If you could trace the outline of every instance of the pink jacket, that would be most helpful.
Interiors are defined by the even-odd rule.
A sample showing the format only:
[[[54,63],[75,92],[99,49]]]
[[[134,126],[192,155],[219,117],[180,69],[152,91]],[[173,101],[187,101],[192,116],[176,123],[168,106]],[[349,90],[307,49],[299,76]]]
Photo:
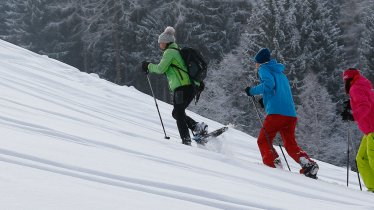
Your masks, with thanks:
[[[358,125],[359,128],[363,133],[368,134],[374,132],[374,94],[373,87],[370,81],[364,77],[358,74],[351,83],[351,87],[349,92],[350,98],[350,103],[352,108],[353,116]]]

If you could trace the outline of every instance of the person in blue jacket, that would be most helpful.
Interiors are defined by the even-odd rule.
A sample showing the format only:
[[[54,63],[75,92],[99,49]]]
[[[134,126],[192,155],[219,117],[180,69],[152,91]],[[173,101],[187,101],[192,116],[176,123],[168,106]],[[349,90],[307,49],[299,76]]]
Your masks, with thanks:
[[[288,153],[296,162],[300,164],[302,168],[299,172],[306,176],[315,178],[319,168],[316,162],[310,159],[306,152],[301,149],[296,142],[295,131],[297,121],[296,112],[291,90],[288,79],[284,73],[285,68],[283,64],[277,63],[276,59],[271,59],[270,50],[266,48],[263,48],[257,53],[254,59],[256,63],[256,69],[260,82],[258,85],[248,87],[244,90],[248,96],[262,95],[264,108],[267,115],[265,119],[257,141],[262,157],[264,164],[274,168],[281,165],[279,156],[273,146],[273,140],[278,132],[280,132],[283,142],[285,148]]]

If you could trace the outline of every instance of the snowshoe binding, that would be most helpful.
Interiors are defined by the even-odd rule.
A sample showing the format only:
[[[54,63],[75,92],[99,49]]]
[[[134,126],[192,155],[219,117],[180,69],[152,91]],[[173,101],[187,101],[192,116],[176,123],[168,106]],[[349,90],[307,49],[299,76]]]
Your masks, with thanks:
[[[274,162],[275,168],[283,169],[283,165],[280,158],[279,157],[275,159]]]
[[[208,133],[208,125],[203,122],[196,124],[193,130],[194,132],[194,136],[191,138],[197,142],[197,144],[205,145],[208,142],[204,140],[204,135],[205,137]]]
[[[305,175],[307,177],[314,179],[318,179],[317,174],[319,167],[317,163],[312,160],[308,159],[304,157],[300,157],[300,165],[302,166],[302,170],[301,168],[300,173]]]

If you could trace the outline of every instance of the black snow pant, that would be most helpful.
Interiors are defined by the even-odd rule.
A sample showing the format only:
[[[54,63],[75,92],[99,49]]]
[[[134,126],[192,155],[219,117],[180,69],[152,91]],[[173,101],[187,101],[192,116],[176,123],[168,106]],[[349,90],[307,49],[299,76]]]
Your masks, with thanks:
[[[174,108],[172,114],[173,118],[176,119],[177,125],[180,135],[181,138],[183,142],[186,140],[190,140],[190,138],[189,129],[193,130],[196,124],[196,121],[186,115],[185,110],[189,105],[193,99],[194,97],[194,90],[192,85],[187,85],[189,86],[183,86],[179,87],[174,90],[173,100]]]

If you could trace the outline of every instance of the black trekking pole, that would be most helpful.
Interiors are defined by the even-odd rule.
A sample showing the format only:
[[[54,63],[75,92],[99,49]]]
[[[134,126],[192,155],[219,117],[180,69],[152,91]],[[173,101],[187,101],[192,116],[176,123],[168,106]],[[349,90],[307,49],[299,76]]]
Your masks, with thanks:
[[[272,143],[271,145],[270,140],[267,132],[262,121],[258,110],[256,105],[254,96],[251,96],[252,101],[254,108],[255,106],[256,113],[258,117],[259,121],[261,125],[264,130],[266,139],[269,146],[272,147]],[[287,166],[290,172],[291,170],[285,155],[281,146],[279,142],[279,146],[281,150],[281,151],[286,162]],[[271,148],[271,150],[274,154],[273,148]]]
[[[146,75],[147,77],[147,79],[152,93],[155,103],[158,113],[161,123],[165,137],[164,135],[165,140],[166,139],[171,139],[169,138],[171,137],[167,136],[164,126],[161,116],[157,102],[157,101],[154,94],[153,90],[148,74]]]
[[[355,163],[357,170],[358,181],[359,183],[360,189],[362,192],[362,188],[361,181],[359,171],[357,164],[357,160],[355,158]],[[351,138],[350,129],[348,129],[348,140],[352,145],[352,149],[355,151],[357,151],[355,146]]]
[[[357,170],[357,174],[360,188],[361,192],[362,191],[362,187],[360,177],[359,170],[357,165],[357,161],[355,159],[355,162]]]
[[[347,135],[347,188],[349,185],[349,168],[350,162],[349,164],[350,160],[349,156],[350,150],[349,146],[350,142],[349,144],[350,132],[348,128]]]

